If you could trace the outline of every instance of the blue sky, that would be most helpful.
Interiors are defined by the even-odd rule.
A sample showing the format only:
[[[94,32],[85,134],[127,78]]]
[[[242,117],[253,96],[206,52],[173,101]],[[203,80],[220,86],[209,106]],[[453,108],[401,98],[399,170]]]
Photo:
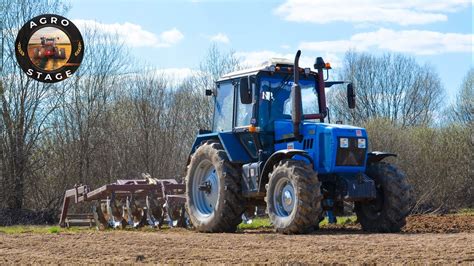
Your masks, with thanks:
[[[214,0],[134,1],[117,0],[109,1],[73,0],[71,9],[67,16],[79,25],[94,24],[105,31],[117,31],[119,35],[131,48],[132,55],[141,61],[179,76],[189,74],[191,69],[197,69],[211,43],[217,43],[222,50],[234,50],[246,65],[254,65],[270,57],[292,57],[298,48],[303,50],[302,62],[307,66],[311,65],[316,56],[322,56],[337,69],[348,48],[380,54],[386,52],[401,52],[415,57],[419,63],[432,65],[439,73],[447,93],[446,102],[452,101],[468,69],[474,66],[473,51],[473,8],[471,0],[335,0],[223,1]]]

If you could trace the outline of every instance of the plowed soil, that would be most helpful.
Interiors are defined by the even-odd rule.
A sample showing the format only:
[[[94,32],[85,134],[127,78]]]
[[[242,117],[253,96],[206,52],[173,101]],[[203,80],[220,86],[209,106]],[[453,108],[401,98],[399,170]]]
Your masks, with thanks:
[[[433,263],[459,263],[474,264],[474,216],[460,216],[454,215],[440,216],[424,215],[409,217],[407,225],[402,233],[394,234],[368,234],[361,231],[358,225],[328,226],[311,235],[282,235],[274,233],[270,230],[249,230],[233,234],[202,234],[182,229],[171,229],[154,232],[136,231],[87,231],[76,233],[44,234],[0,234],[0,263],[132,263],[136,262],[155,263],[286,263],[292,264],[319,263],[402,263],[412,262]]]

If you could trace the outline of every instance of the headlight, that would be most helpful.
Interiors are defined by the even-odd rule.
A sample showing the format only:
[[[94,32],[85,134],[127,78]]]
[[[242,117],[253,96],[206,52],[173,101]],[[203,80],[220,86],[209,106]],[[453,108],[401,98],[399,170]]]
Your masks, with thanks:
[[[362,138],[359,138],[358,141],[358,148],[363,149],[367,148],[366,147],[366,139]]]

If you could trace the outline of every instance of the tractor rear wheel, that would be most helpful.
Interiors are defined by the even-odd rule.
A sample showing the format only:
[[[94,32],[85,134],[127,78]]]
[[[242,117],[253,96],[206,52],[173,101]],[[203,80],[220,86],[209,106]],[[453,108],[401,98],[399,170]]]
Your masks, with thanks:
[[[186,209],[192,224],[198,232],[235,232],[237,226],[242,220],[241,216],[244,211],[244,203],[241,194],[241,188],[240,184],[241,176],[238,167],[234,166],[229,160],[221,144],[217,141],[207,141],[198,148],[193,155],[187,168],[186,183]]]
[[[302,161],[292,160],[282,160],[279,164],[275,166],[269,177],[269,182],[267,186],[267,192],[265,200],[267,203],[267,212],[272,223],[277,232],[288,234],[296,234],[309,233],[317,229],[319,222],[318,218],[322,215],[321,201],[322,197],[320,188],[320,184],[317,174],[309,165]]]
[[[385,162],[378,162],[368,165],[366,173],[370,178],[374,179],[376,185],[377,193],[376,199],[368,202],[355,202],[355,211],[358,219],[364,231],[373,232],[399,232],[406,223],[406,218],[409,213],[412,201],[412,192],[411,187],[408,183],[405,174],[399,170],[396,166]]]
[[[34,53],[32,54],[34,54],[33,58],[36,59],[40,58],[39,57],[39,48],[34,48]]]

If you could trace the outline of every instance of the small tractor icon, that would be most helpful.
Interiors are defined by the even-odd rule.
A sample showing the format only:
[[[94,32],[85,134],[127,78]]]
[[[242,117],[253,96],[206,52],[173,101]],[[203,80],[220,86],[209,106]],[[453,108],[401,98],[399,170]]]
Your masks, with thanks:
[[[41,47],[39,48],[35,48],[34,51],[34,58],[37,59],[49,58],[56,59],[65,59],[66,55],[65,48],[58,48],[56,44],[56,40],[59,40],[59,37],[55,38],[51,38],[41,37]]]

